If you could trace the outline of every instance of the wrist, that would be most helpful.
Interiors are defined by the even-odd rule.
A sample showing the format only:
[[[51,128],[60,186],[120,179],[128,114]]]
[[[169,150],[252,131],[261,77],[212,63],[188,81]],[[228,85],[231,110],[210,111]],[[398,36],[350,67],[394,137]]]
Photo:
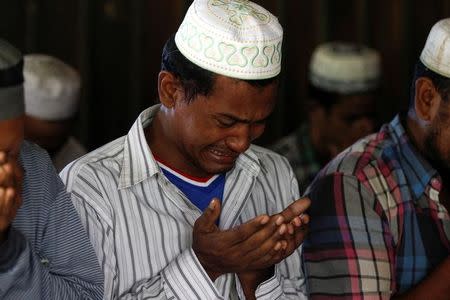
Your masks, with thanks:
[[[207,262],[207,261],[202,258],[202,256],[197,253],[195,249],[193,249],[193,252],[197,258],[198,261],[210,278],[213,283],[217,278],[223,274],[223,273],[218,272],[213,270]]]
[[[273,277],[275,271],[274,266],[265,269],[240,273],[237,274],[243,290],[246,295],[249,293],[254,294],[260,284],[266,281],[272,277]]]

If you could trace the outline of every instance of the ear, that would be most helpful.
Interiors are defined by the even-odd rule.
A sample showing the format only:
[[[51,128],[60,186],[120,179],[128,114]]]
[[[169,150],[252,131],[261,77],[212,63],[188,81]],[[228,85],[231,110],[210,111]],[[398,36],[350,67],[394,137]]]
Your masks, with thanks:
[[[179,80],[171,72],[165,71],[161,71],[158,76],[158,93],[161,104],[169,108],[174,107],[176,102],[183,99],[183,90]]]
[[[437,116],[439,108],[441,101],[441,97],[438,91],[431,80],[426,77],[421,77],[416,80],[415,87],[415,108],[416,114],[421,120],[429,122],[433,120]]]

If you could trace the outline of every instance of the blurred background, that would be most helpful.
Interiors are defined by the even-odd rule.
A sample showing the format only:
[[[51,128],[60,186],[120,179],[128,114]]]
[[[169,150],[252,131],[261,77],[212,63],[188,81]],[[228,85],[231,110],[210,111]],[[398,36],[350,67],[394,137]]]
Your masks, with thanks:
[[[43,53],[56,56],[79,70],[83,80],[82,102],[74,133],[91,150],[126,133],[140,111],[157,102],[157,76],[160,66],[160,55],[166,39],[176,31],[191,1],[187,0],[0,0],[0,37],[8,40],[26,53]],[[253,0],[278,16],[285,30],[284,55],[284,67],[278,105],[263,136],[257,143],[265,145],[294,130],[304,117],[304,100],[306,93],[307,68],[312,51],[319,43],[335,40],[363,43],[380,51],[383,65],[382,87],[378,109],[380,122],[388,121],[398,110],[407,106],[411,73],[431,27],[437,20],[450,16],[450,0]]]

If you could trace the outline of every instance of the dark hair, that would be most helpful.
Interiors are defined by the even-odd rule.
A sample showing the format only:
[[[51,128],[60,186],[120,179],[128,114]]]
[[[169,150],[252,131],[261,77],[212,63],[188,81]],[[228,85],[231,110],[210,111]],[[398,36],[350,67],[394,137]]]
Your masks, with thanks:
[[[422,77],[426,77],[430,79],[444,101],[448,101],[449,97],[450,87],[450,79],[435,72],[426,67],[420,60],[416,63],[413,78],[411,83],[410,92],[410,99],[409,106],[410,108],[414,107],[415,97],[415,86],[416,80]]]
[[[329,110],[338,102],[341,95],[335,92],[326,91],[326,90],[317,87],[313,85],[309,82],[307,88],[308,96],[308,100],[311,104],[315,103],[318,104],[323,107],[328,111]]]
[[[180,52],[175,43],[174,34],[167,41],[163,49],[161,66],[161,70],[170,72],[176,76],[180,81],[183,87],[188,102],[192,101],[197,95],[202,95],[207,96],[212,91],[217,74],[202,68],[196,65],[190,61]],[[278,81],[278,76],[267,79],[259,80],[242,80],[256,87],[262,88]]]
[[[376,94],[379,92],[379,88],[374,88],[363,92],[359,92],[347,94],[344,94],[336,92],[328,91],[324,89],[315,86],[310,82],[308,82],[307,90],[308,96],[308,101],[310,105],[318,104],[323,107],[326,111],[330,111],[332,107],[349,96],[356,95]]]

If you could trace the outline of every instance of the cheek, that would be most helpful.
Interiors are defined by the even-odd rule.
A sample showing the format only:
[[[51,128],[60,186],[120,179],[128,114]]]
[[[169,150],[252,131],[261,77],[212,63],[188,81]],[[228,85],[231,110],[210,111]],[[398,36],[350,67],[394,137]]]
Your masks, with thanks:
[[[252,141],[256,139],[262,135],[264,133],[265,129],[265,125],[261,124],[256,124],[252,126],[250,130],[250,140]]]

